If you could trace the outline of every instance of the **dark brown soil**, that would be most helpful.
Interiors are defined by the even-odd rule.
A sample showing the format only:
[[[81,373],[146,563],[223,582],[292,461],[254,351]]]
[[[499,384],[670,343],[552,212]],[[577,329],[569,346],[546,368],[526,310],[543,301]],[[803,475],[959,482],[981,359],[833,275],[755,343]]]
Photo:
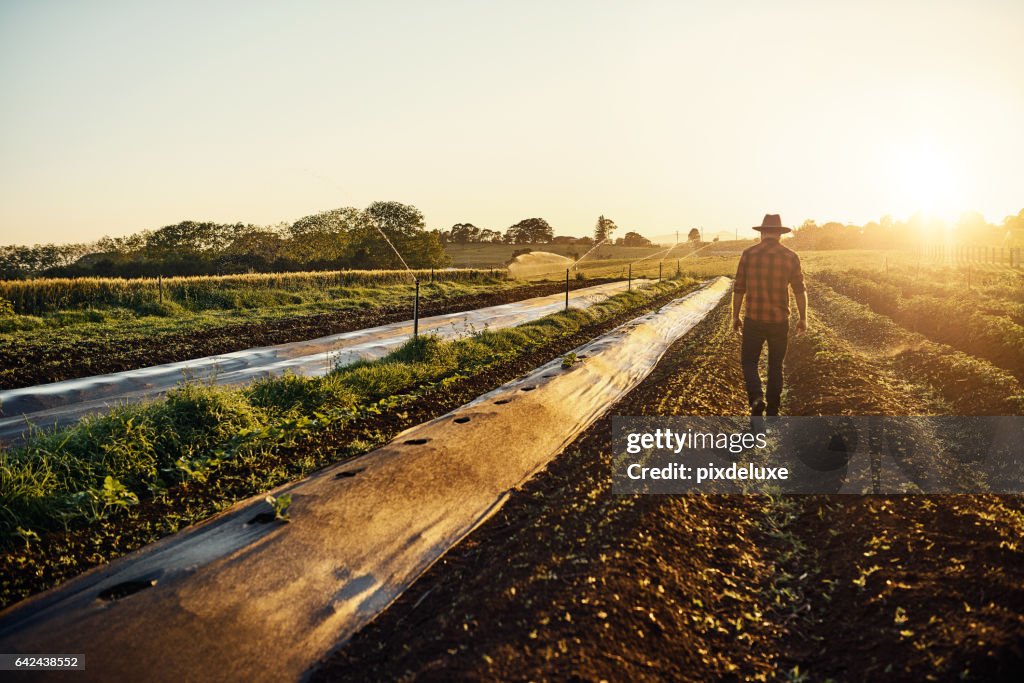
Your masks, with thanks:
[[[814,608],[804,628],[785,643],[786,667],[812,672],[814,679],[915,681],[934,680],[1019,681],[1024,674],[1024,519],[1021,496],[816,497],[805,499],[796,526],[808,544],[817,579],[809,584],[810,601]]]
[[[1024,664],[1024,522],[1021,499],[1016,497],[622,496],[610,492],[611,417],[604,417],[546,469],[516,492],[498,513],[423,575],[396,603],[313,670],[313,680],[837,680],[1016,680]],[[608,414],[738,414],[744,407],[736,339],[729,334],[726,305],[673,347],[650,377]],[[824,330],[793,343],[789,365],[791,380],[783,409],[829,414],[841,407],[851,414],[897,414],[912,395],[898,379]]]
[[[187,360],[204,356],[232,352],[254,347],[299,341],[411,319],[411,307],[387,307],[299,316],[270,321],[232,324],[204,329],[122,339],[115,344],[102,336],[63,345],[32,346],[0,344],[0,367],[5,368],[0,389],[10,389]],[[503,304],[564,291],[565,283],[542,283],[503,290],[437,300],[422,300],[421,316],[431,316]],[[595,279],[582,281],[571,280],[570,289],[593,286],[610,280]]]

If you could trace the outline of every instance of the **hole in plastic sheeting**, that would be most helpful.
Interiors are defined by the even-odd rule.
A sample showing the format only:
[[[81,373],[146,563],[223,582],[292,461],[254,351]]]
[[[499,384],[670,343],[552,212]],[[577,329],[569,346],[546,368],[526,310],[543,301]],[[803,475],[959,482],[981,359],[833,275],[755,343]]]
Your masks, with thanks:
[[[542,375],[543,378],[550,378],[555,376],[556,375],[549,373],[547,373]]]
[[[364,468],[349,470],[339,472],[335,475],[335,479],[351,478],[362,472]]]
[[[268,524],[272,522],[276,519],[274,512],[264,512],[256,515],[247,522],[247,524]]]
[[[502,399],[495,401],[495,405],[504,405],[509,403],[511,399]]]
[[[533,386],[526,386],[521,388],[521,391],[531,391],[535,389],[537,387]]]
[[[134,579],[117,584],[100,592],[98,596],[101,600],[110,601],[115,601],[156,585],[157,579]]]
[[[414,439],[411,439],[404,442],[407,445],[422,445],[428,442],[430,440],[426,438],[418,438]]]
[[[469,417],[460,417],[453,420],[456,423],[460,424],[464,424],[469,422],[471,418]]]

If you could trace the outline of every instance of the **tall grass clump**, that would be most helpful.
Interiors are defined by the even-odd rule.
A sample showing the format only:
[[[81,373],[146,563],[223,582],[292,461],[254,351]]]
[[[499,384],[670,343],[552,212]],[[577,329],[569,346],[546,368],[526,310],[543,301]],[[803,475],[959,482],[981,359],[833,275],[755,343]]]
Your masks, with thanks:
[[[92,521],[105,517],[113,509],[137,503],[138,494],[190,478],[219,451],[230,445],[231,439],[263,423],[261,413],[237,392],[189,383],[168,393],[165,399],[151,403],[119,407],[104,415],[87,417],[70,429],[32,435],[25,444],[0,453],[0,534],[9,535],[19,528],[49,528],[81,519]]]

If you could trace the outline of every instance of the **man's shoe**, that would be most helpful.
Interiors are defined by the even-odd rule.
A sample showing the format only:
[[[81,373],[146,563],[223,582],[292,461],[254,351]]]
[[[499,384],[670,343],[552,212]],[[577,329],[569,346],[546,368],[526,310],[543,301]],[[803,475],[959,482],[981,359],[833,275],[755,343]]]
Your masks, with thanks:
[[[756,417],[764,417],[766,409],[766,405],[763,399],[756,399],[751,405],[751,416]]]

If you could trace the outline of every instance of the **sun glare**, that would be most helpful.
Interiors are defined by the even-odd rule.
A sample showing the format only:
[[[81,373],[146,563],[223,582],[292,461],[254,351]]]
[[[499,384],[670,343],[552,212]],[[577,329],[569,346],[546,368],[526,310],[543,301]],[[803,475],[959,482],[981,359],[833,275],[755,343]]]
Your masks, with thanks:
[[[901,150],[891,164],[893,186],[898,190],[899,203],[903,213],[909,214],[920,212],[931,218],[940,219],[948,223],[953,223],[964,208],[962,204],[962,187],[956,167],[944,150],[932,144],[920,144]]]

